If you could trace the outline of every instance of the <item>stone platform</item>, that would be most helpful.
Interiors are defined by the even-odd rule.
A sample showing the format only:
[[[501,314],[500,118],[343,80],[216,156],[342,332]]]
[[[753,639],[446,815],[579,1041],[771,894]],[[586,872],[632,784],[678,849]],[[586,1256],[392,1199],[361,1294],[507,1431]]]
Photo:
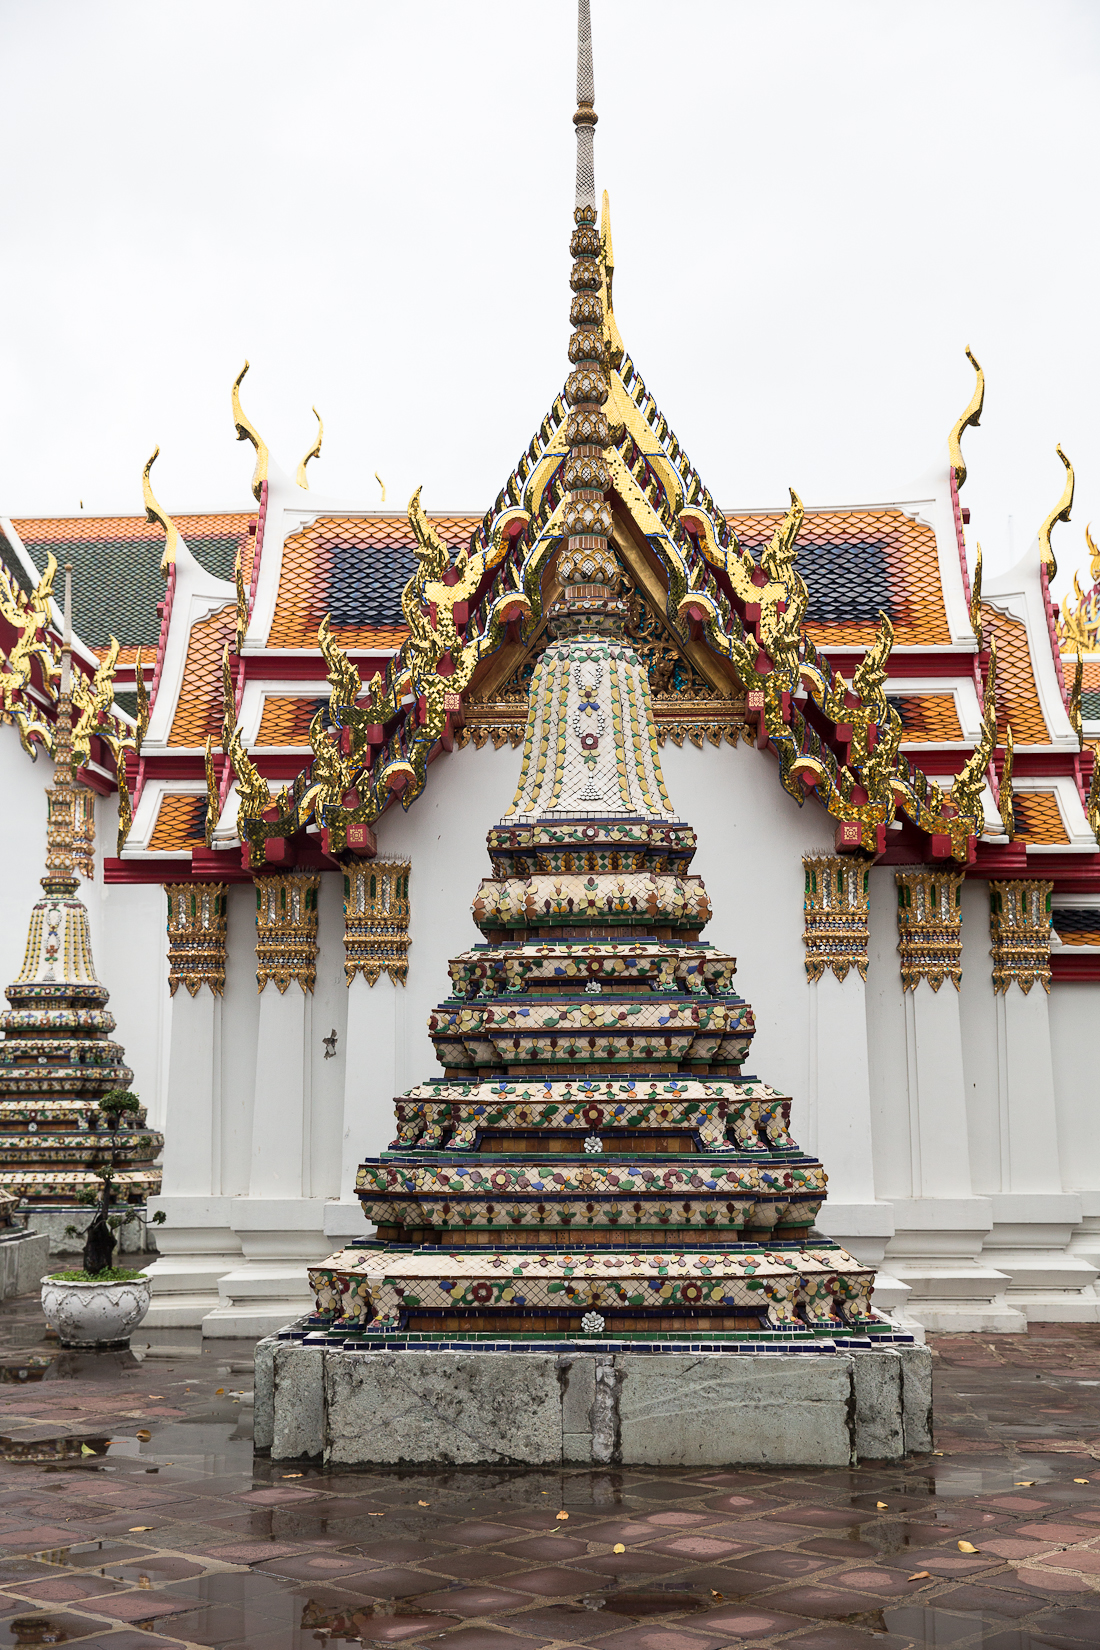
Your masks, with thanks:
[[[322,1459],[325,1465],[522,1466],[609,1464],[632,1466],[847,1466],[864,1459],[896,1460],[932,1449],[931,1353],[905,1341],[839,1345],[820,1342],[802,1349],[695,1351],[576,1346],[498,1350],[454,1350],[386,1347],[349,1351],[330,1346],[310,1346],[292,1334],[260,1341],[256,1349],[255,1443],[277,1460]]]
[[[0,1299],[36,1293],[42,1277],[49,1269],[50,1248],[48,1238],[30,1229],[11,1228],[0,1230]]]

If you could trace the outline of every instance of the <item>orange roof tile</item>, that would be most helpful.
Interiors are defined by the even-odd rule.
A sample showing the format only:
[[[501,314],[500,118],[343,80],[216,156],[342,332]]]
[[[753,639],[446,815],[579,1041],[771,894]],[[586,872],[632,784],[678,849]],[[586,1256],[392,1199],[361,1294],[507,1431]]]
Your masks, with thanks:
[[[951,640],[941,588],[937,548],[933,528],[917,522],[898,509],[866,510],[807,510],[797,541],[798,569],[809,590],[806,630],[813,642],[827,650],[829,646],[868,646],[877,635],[879,610],[885,612],[895,626],[895,646],[949,645]],[[783,512],[739,513],[733,510],[726,515],[741,544],[758,557],[783,518]]]
[[[329,704],[328,696],[301,698],[269,694],[265,699],[256,743],[260,746],[304,746],[308,744],[309,726],[316,712]]]
[[[1021,620],[1005,616],[987,604],[982,603],[982,620],[987,640],[995,634],[997,643],[997,680],[996,693],[998,742],[1004,740],[1010,722],[1016,743],[1051,744],[1037,693],[1025,626]]]
[[[904,740],[923,742],[962,742],[964,738],[957,712],[953,693],[927,693],[929,694],[888,695],[888,701],[901,714]]]
[[[1017,835],[1026,841],[1039,844],[1067,844],[1069,840],[1062,818],[1055,792],[1013,791],[1013,809]]]
[[[280,583],[268,645],[272,648],[316,648],[320,621],[330,613],[332,633],[344,648],[398,648],[408,634],[400,604],[401,595],[414,569],[414,537],[406,517],[324,517],[286,539],[283,549]],[[472,516],[432,516],[432,524],[453,552],[466,544],[481,518]]]
[[[228,604],[211,615],[195,623],[190,632],[183,677],[168,740],[168,746],[196,747],[203,745],[208,735],[220,736],[223,715],[222,692],[222,658],[224,645],[235,637],[236,604]]]
[[[74,628],[81,640],[101,655],[111,633],[123,644],[122,660],[131,662],[137,647],[156,649],[161,624],[156,609],[164,594],[164,578],[159,569],[165,535],[158,525],[148,523],[144,517],[79,517],[73,518],[18,518],[12,523],[39,573],[50,550],[62,566],[67,559],[73,563]],[[255,513],[173,516],[182,537],[200,564],[219,578],[232,579],[236,552],[241,551],[246,581],[250,578],[256,537],[248,530]]]
[[[205,838],[206,796],[166,794],[161,799],[149,846],[152,851],[165,853],[186,850],[203,843]]]
[[[1093,907],[1055,907],[1052,913],[1053,925],[1063,944],[1074,946],[1100,946],[1100,909]]]

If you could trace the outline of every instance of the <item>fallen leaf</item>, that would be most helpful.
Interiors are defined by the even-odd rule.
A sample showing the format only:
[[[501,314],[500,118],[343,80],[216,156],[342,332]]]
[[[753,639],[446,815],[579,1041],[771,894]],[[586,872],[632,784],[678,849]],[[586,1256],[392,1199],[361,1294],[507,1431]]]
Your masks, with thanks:
[[[149,1589],[151,1586],[150,1578],[146,1575],[143,1574],[138,1577],[138,1588]]]
[[[980,1550],[966,1540],[958,1540],[957,1547],[960,1552],[971,1554],[977,1554]]]
[[[711,1597],[717,1601],[724,1601],[724,1594],[718,1591],[711,1589]]]
[[[224,1395],[225,1389],[221,1388],[215,1390],[215,1395]]]
[[[133,1527],[129,1527],[128,1533],[139,1533],[146,1532],[154,1528],[150,1526],[135,1526]]]
[[[625,1553],[625,1546],[622,1542],[614,1545],[613,1550],[614,1554],[621,1554]]]
[[[94,1456],[96,1452],[85,1444],[81,1444],[81,1456]]]
[[[288,1473],[281,1475],[284,1479],[300,1478],[304,1475],[299,1472],[294,1472],[292,1473]]]
[[[426,1507],[430,1506],[430,1502],[423,1500],[418,1500],[418,1506],[422,1507]]]
[[[149,1394],[148,1397],[152,1400],[162,1400],[166,1395],[154,1394]]]
[[[882,1501],[876,1501],[876,1508],[880,1510],[888,1509],[888,1504]]]
[[[1019,1481],[1014,1481],[1014,1487],[1033,1487],[1036,1481],[1032,1480],[1023,1480]]]
[[[941,1451],[933,1451],[933,1455],[942,1457],[945,1452]]]
[[[924,1570],[913,1574],[908,1577],[908,1581],[914,1581],[920,1579],[931,1579],[930,1571]]]
[[[1072,1481],[1077,1484],[1088,1484],[1091,1480],[1084,1478],[1076,1478]]]
[[[556,1515],[558,1521],[567,1521],[570,1515],[567,1511],[563,1510]]]
[[[137,1439],[141,1441],[149,1441],[152,1436],[151,1431],[147,1429],[139,1429],[136,1434]]]
[[[384,1512],[368,1512],[368,1516],[379,1517],[384,1516]]]

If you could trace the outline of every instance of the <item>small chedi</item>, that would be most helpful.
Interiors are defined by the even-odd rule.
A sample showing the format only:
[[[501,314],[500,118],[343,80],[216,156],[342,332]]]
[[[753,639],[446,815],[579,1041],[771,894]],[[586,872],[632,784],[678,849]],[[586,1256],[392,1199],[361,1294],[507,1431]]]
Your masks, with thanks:
[[[690,874],[696,834],[676,818],[662,779],[647,673],[625,635],[621,569],[610,543],[607,384],[591,162],[592,103],[583,96],[583,51],[575,228],[564,499],[548,645],[531,681],[519,790],[506,818],[488,837],[492,874],[478,889],[472,912],[485,941],[450,962],[453,993],[429,1021],[443,1075],[396,1101],[398,1135],[389,1152],[360,1166],[357,1193],[377,1231],[309,1272],[318,1307],[314,1319],[285,1333],[322,1345],[529,1345],[586,1339],[641,1345],[814,1341],[894,1333],[871,1309],[872,1272],[813,1228],[827,1185],[822,1165],[801,1152],[789,1133],[790,1101],[743,1070],[754,1029],[751,1007],[733,991],[734,959],[699,939],[711,911],[701,879]]]
[[[68,1207],[96,1201],[104,1171],[112,1172],[114,1197],[139,1205],[160,1190],[161,1171],[151,1166],[163,1147],[163,1136],[145,1127],[145,1111],[124,1092],[132,1077],[121,1046],[110,1038],[116,1023],[107,1008],[109,993],[95,975],[87,910],[77,894],[78,839],[91,799],[73,777],[71,700],[63,674],[54,742],[55,774],[49,797],[47,875],[42,879],[43,897],[33,906],[22,970],[5,992],[11,1007],[0,1016],[0,1204],[38,1209]],[[68,665],[66,641],[62,673]]]

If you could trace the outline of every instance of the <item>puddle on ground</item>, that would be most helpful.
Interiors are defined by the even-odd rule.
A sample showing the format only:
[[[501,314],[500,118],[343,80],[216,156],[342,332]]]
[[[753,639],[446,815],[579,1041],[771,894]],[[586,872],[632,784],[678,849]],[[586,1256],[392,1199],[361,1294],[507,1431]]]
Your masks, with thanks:
[[[694,1593],[670,1589],[651,1588],[643,1591],[619,1591],[608,1593],[583,1595],[579,1601],[585,1610],[599,1610],[616,1615],[643,1617],[665,1614],[678,1614],[699,1609],[714,1602],[710,1597],[705,1599]]]

